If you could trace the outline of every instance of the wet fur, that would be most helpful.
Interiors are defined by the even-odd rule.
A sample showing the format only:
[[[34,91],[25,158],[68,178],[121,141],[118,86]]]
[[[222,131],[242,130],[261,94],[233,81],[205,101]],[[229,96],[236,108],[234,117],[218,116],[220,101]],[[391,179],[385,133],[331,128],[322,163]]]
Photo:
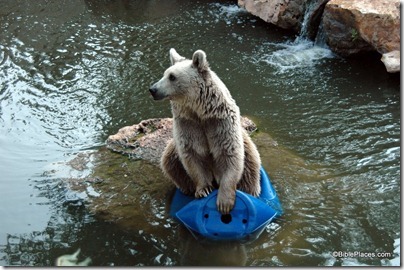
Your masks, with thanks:
[[[224,84],[210,68],[204,52],[199,50],[194,53],[192,60],[188,60],[178,54],[175,50],[170,49],[170,59],[172,66],[165,71],[163,78],[151,87],[150,91],[155,100],[170,99],[174,121],[173,128],[173,138],[167,146],[161,160],[161,167],[166,176],[172,180],[178,188],[186,194],[193,195],[198,198],[206,196],[215,188],[219,187],[217,202],[218,210],[224,214],[229,213],[234,205],[236,188],[256,196],[260,195],[260,176],[259,171],[261,162],[258,151],[248,135],[241,126],[239,109],[227,88]]]

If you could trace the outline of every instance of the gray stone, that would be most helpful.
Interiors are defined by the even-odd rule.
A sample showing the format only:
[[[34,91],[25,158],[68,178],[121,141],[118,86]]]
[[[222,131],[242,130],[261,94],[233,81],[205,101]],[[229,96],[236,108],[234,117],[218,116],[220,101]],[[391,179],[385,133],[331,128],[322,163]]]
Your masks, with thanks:
[[[383,54],[381,60],[383,62],[386,67],[387,72],[392,73],[400,72],[400,51],[396,50],[391,52]]]

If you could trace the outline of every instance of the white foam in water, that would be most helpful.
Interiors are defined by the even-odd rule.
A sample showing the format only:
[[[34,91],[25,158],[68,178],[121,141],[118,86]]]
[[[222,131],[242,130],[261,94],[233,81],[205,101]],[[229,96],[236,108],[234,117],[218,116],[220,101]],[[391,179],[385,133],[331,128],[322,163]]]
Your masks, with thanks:
[[[235,4],[226,5],[218,3],[211,4],[219,9],[220,15],[224,15],[228,17],[231,17],[239,14],[240,13],[246,13],[247,11],[243,8],[242,8]]]
[[[307,38],[309,29],[310,15],[316,10],[316,1],[309,1],[308,6],[306,6],[301,30],[299,35],[293,43],[283,43],[279,44],[273,43],[268,44],[275,46],[275,51],[264,56],[260,60],[276,67],[281,72],[287,71],[292,69],[303,68],[313,66],[323,59],[333,58],[334,54],[327,47],[324,42],[323,27],[320,23],[315,43]],[[276,50],[279,46],[280,50]]]
[[[285,71],[291,69],[312,66],[316,64],[319,60],[329,58],[333,58],[334,54],[327,48],[320,47],[316,45],[311,41],[307,40],[297,40],[297,42],[292,43],[270,44],[278,47],[282,48],[264,56],[260,60],[265,62],[276,67],[281,71]]]
[[[212,5],[213,9],[210,13],[214,16],[215,16],[217,20],[224,20],[228,25],[231,24],[233,19],[237,18],[238,15],[243,13],[247,13],[247,11],[243,8],[239,7],[238,5],[234,4],[227,5],[218,3],[213,3]],[[241,23],[241,21],[237,19],[237,23]]]

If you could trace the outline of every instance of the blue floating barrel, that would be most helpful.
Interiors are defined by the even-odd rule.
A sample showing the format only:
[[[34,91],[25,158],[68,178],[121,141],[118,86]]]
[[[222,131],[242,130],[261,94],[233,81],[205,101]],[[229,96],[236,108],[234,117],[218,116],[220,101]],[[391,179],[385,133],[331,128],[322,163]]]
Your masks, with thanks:
[[[218,190],[211,192],[207,197],[199,199],[185,195],[177,189],[171,204],[170,214],[178,219],[190,230],[210,239],[221,240],[236,240],[245,238],[261,230],[276,217],[282,214],[281,204],[265,170],[261,167],[260,171],[261,195],[257,198],[241,191],[237,190],[235,204],[229,214],[223,215],[217,210],[216,202]]]

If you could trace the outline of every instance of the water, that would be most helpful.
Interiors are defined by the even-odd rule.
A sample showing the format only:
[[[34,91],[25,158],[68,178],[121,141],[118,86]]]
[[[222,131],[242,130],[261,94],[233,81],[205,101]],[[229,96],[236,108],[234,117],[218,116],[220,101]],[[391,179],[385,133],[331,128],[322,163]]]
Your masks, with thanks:
[[[313,66],[325,59],[334,58],[336,57],[328,47],[325,41],[325,38],[322,23],[320,23],[318,32],[313,42],[309,37],[310,18],[317,7],[317,0],[313,0],[306,3],[304,18],[303,19],[300,32],[293,42],[289,41],[278,43],[280,42],[265,42],[265,45],[272,47],[270,48],[265,48],[266,53],[261,53],[261,61],[265,62],[277,68],[279,72],[287,72],[290,70]]]
[[[264,23],[231,3],[172,1],[157,4],[152,1],[123,2],[76,1],[52,1],[3,1],[0,20],[0,157],[1,187],[0,265],[52,265],[58,256],[74,252],[80,246],[83,258],[90,256],[94,265],[179,265],[228,264],[262,266],[294,265],[388,265],[393,257],[397,257],[397,242],[400,237],[400,97],[399,77],[387,74],[378,59],[340,59],[324,48],[296,42],[294,35]],[[269,173],[284,207],[285,215],[269,227],[255,242],[248,244],[200,244],[172,220],[166,219],[164,200],[145,189],[140,199],[147,214],[136,227],[119,226],[114,222],[107,222],[88,213],[84,207],[73,207],[63,203],[64,186],[60,179],[78,176],[59,165],[81,153],[100,148],[109,134],[115,134],[120,127],[137,123],[146,118],[170,116],[169,104],[152,102],[146,90],[158,79],[169,64],[168,51],[172,47],[189,58],[196,49],[205,49],[211,66],[229,87],[243,114],[253,118],[262,132],[268,133],[296,159],[296,163],[285,164],[268,154],[264,142],[257,138],[265,168],[276,165]],[[332,256],[333,251],[391,253],[387,258],[345,257]]]
[[[314,44],[314,42],[307,39],[297,39],[293,42],[277,43],[263,43],[269,48],[265,48],[265,51],[270,51],[270,53],[263,53],[259,60],[275,67],[278,73],[284,73],[297,68],[309,67],[315,65],[322,60],[335,57],[333,53],[327,48],[318,46]]]

